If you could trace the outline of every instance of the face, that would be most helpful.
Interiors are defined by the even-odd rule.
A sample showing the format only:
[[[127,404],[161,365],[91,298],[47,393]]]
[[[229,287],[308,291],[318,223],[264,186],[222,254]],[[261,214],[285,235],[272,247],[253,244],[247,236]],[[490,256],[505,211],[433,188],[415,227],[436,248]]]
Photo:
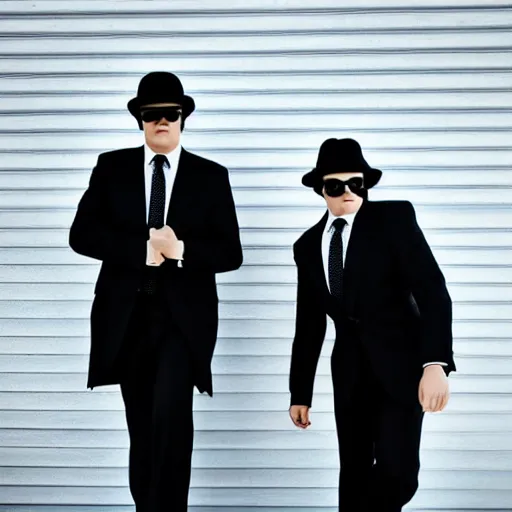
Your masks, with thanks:
[[[181,106],[175,103],[162,103],[147,105],[141,107],[142,123],[146,142],[151,149],[156,153],[168,153],[175,149],[179,144],[181,133],[181,119],[182,113]],[[147,120],[143,120],[145,116]]]
[[[324,185],[322,193],[326,201],[328,208],[333,215],[338,216],[357,212],[363,203],[363,199],[359,196],[351,191],[348,186],[345,186],[345,191],[340,197],[332,197],[326,194],[326,187]],[[335,173],[324,176],[323,179],[324,183],[328,180],[334,179],[343,181],[347,181],[353,178],[363,178],[363,173]]]

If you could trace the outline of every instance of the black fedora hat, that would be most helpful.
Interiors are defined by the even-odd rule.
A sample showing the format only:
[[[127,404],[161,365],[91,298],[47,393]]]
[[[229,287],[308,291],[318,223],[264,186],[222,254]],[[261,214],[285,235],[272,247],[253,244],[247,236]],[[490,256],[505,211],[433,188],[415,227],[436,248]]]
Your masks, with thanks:
[[[323,181],[324,176],[335,173],[359,172],[363,173],[364,179],[364,185],[366,189],[370,189],[378,183],[382,175],[382,171],[371,167],[366,161],[363,156],[361,147],[359,143],[353,139],[347,138],[342,139],[330,138],[323,142],[319,150],[316,167],[302,177],[302,184],[308,187],[312,187],[318,194],[322,195]]]
[[[142,122],[140,112],[142,106],[161,103],[174,103],[178,104],[182,107],[184,120],[195,110],[195,103],[192,97],[185,95],[181,81],[174,73],[158,71],[149,73],[142,78],[138,87],[137,96],[131,99],[127,105],[129,111],[137,120],[142,130]]]

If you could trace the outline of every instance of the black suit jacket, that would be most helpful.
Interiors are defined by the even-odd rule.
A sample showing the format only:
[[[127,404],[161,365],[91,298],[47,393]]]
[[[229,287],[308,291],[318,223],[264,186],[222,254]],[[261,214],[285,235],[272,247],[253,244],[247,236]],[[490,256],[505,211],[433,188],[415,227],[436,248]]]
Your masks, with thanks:
[[[120,349],[145,269],[147,240],[149,236],[146,213],[144,164],[144,146],[101,154],[91,176],[89,185],[80,202],[70,232],[69,242],[72,249],[78,253],[102,261],[91,312],[91,345],[88,388],[117,383],[117,376],[112,372],[113,363]],[[196,387],[212,395],[211,360],[216,342],[218,322],[218,301],[215,274],[240,268],[243,260],[238,223],[227,170],[218,164],[188,152],[183,147],[172,191],[166,223],[173,228],[178,238],[184,241],[185,251],[181,269],[175,260],[166,260],[161,266],[168,303],[171,309],[172,317],[189,341],[196,369]]]
[[[418,402],[418,385],[423,372],[423,364],[430,362],[446,362],[446,374],[455,370],[452,347],[452,304],[443,275],[417,223],[414,208],[408,201],[390,201],[374,202],[364,201],[354,220],[348,246],[344,270],[343,301],[338,301],[329,293],[322,260],[321,241],[328,217],[327,212],[319,223],[304,233],[294,245],[294,256],[298,271],[298,284],[295,339],[293,343],[290,376],[291,405],[311,405],[316,368],[326,331],[326,314],[333,319],[336,330],[335,349],[340,357],[332,358],[332,370],[335,375],[334,383],[341,395],[349,398],[357,369],[355,343],[362,343],[377,377],[390,394],[402,402],[410,404]]]

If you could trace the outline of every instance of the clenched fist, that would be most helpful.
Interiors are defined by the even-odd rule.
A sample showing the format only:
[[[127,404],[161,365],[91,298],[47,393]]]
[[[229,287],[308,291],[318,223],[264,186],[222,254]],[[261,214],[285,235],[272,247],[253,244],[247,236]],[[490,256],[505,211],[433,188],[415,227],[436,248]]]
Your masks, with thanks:
[[[147,265],[152,266],[158,266],[162,264],[165,260],[164,256],[159,252],[154,249],[149,240],[147,242],[146,263]]]
[[[292,405],[289,410],[290,417],[295,425],[300,428],[305,429],[311,425],[311,423],[309,420],[309,407],[307,406],[296,405]]]
[[[150,231],[150,241],[151,245],[155,251],[170,259],[182,259],[184,249],[183,242],[177,239],[176,235],[173,230],[173,229],[166,225],[159,229],[151,228]]]
[[[424,412],[438,412],[443,410],[447,404],[449,399],[449,389],[448,380],[443,369],[440,365],[430,365],[425,368],[419,387],[419,400]]]

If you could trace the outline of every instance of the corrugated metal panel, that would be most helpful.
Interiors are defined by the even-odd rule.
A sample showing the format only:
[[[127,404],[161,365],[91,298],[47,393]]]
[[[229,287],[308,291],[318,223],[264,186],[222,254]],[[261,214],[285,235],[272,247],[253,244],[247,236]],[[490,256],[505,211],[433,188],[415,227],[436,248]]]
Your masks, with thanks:
[[[334,511],[336,501],[337,459],[328,362],[333,333],[331,325],[317,379],[313,432],[295,432],[287,416],[287,375],[294,317],[295,275],[290,247],[299,234],[318,219],[324,207],[320,199],[300,185],[300,176],[314,164],[319,145],[328,136],[353,136],[361,141],[370,162],[384,169],[384,179],[371,198],[405,198],[415,203],[421,224],[445,272],[455,304],[455,349],[459,371],[452,379],[453,398],[446,413],[426,418],[420,491],[409,508],[413,510],[502,510],[512,505],[512,244],[511,173],[512,93],[511,53],[512,4],[503,1],[373,0],[306,0],[171,1],[0,2],[0,499],[2,511],[123,512],[131,510],[127,482],[127,439],[121,401],[116,387],[86,392],[89,308],[98,265],[67,249],[68,228],[99,151],[139,144],[142,138],[125,107],[144,72],[161,69],[177,71],[199,108],[186,124],[185,146],[230,167],[247,261],[240,271],[220,277],[221,317],[220,338],[214,362],[216,397],[196,396],[197,437],[191,498],[193,512],[233,511],[294,512]]]

